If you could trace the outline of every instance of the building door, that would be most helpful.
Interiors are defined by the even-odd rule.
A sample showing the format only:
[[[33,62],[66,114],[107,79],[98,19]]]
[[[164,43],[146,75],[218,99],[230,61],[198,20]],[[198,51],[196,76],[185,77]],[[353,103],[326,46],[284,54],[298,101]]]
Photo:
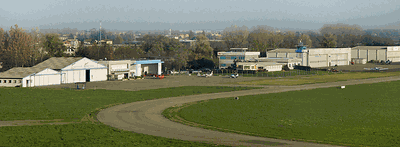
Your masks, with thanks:
[[[90,82],[90,70],[86,70],[86,82]]]
[[[29,80],[26,80],[26,87],[30,87],[29,84]]]

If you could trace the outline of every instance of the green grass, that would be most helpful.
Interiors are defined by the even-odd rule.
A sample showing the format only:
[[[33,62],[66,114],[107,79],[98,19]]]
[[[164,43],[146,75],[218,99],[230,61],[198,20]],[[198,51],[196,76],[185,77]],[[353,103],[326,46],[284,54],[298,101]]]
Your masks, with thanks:
[[[287,77],[276,79],[271,79],[252,81],[240,82],[230,83],[233,84],[256,85],[302,85],[306,84],[323,83],[331,82],[344,81],[355,79],[380,78],[379,77],[399,76],[400,72],[349,72],[347,73],[338,73],[323,75],[318,75],[302,77]]]
[[[197,104],[188,104],[181,107],[169,108],[164,111],[163,115],[175,121],[194,126],[209,129],[263,137],[294,140],[327,144],[353,146],[400,146],[400,101],[399,97],[400,93],[400,81],[355,85],[348,85],[345,89],[331,88],[324,88],[318,89],[267,94],[250,96],[242,96],[239,101],[232,98],[213,99],[207,102],[202,101]]]
[[[217,146],[217,145],[173,139],[141,134],[122,130],[110,127],[106,125],[98,123],[94,124],[88,123],[80,123],[76,124],[56,125],[29,126],[7,127],[0,127],[0,142],[1,146],[60,146],[78,147],[101,146],[135,146],[146,147],[167,146],[176,147],[201,146],[206,147]]]
[[[135,133],[121,130],[107,126],[96,121],[96,114],[103,108],[124,103],[154,99],[178,96],[241,90],[256,89],[253,87],[232,87],[210,86],[188,86],[186,87],[179,87],[137,91],[126,91],[92,90],[80,90],[82,91],[63,89],[49,89],[27,88],[0,88],[0,119],[4,121],[19,120],[48,120],[40,123],[59,122],[68,122],[73,121],[82,123],[76,123],[60,125],[22,126],[10,126],[0,127],[0,144],[3,146],[99,146],[217,146],[209,144],[171,139]],[[54,119],[64,119],[60,121],[54,121]]]
[[[86,115],[96,110],[107,107],[114,104],[120,104],[153,99],[199,94],[241,90],[254,89],[256,87],[233,87],[203,86],[189,86],[185,87],[180,87],[156,89],[152,90],[134,91],[115,91],[98,89],[94,90],[89,89],[80,91],[64,89],[50,89],[28,88],[0,88],[0,121],[19,120],[46,120],[61,119],[75,121],[79,121]]]

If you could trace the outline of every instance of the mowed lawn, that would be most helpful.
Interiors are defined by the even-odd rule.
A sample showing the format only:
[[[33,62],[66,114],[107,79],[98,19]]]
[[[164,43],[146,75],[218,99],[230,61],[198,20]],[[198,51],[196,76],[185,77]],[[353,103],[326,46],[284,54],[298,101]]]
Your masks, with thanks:
[[[353,146],[400,146],[400,90],[400,81],[394,81],[371,84],[353,85],[348,85],[345,89],[331,88],[326,88],[278,93],[249,96],[242,96],[238,101],[231,98],[214,99],[207,101],[202,101],[195,104],[188,104],[181,107],[169,108],[164,111],[163,115],[178,122],[203,128],[228,132],[273,138],[284,139],[291,139],[299,141],[316,142],[326,144]]]
[[[274,79],[270,79],[253,81],[240,82],[230,83],[228,84],[235,84],[254,85],[289,85],[287,86],[294,85],[300,85],[318,83],[325,83],[330,82],[345,81],[355,79],[380,78],[379,77],[399,76],[400,72],[349,72],[347,73],[341,73],[331,74],[319,75],[296,77],[286,77]]]
[[[23,120],[48,120],[59,119],[80,121],[85,115],[93,112],[101,108],[104,108],[114,104],[120,104],[153,99],[199,94],[241,90],[252,89],[256,88],[244,87],[230,87],[208,86],[186,86],[184,87],[163,88],[159,89],[136,91],[128,91],[106,90],[101,89],[93,90],[92,89],[84,90],[54,89],[26,88],[0,88],[0,121]]]
[[[197,146],[216,146],[216,145],[165,138],[141,134],[125,131],[110,127],[95,121],[86,120],[95,117],[97,112],[104,108],[109,107],[113,105],[153,99],[172,97],[178,96],[241,90],[256,89],[255,87],[230,87],[208,86],[189,86],[187,87],[180,87],[138,91],[121,91],[99,90],[81,90],[81,91],[65,89],[47,89],[25,88],[0,88],[0,118],[2,121],[23,120],[45,120],[62,119],[67,122],[76,122],[71,124],[59,125],[23,126],[8,126],[0,127],[0,144],[3,146],[100,146]],[[82,122],[79,121],[87,119]]]

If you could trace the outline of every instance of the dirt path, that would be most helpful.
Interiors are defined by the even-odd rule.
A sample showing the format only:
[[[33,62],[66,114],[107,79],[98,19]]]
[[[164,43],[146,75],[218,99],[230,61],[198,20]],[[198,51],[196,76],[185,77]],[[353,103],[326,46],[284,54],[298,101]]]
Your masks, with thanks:
[[[332,87],[344,85],[350,85],[372,83],[400,80],[400,77],[391,77],[368,79],[335,82],[331,83],[323,83],[306,85],[281,87],[267,86],[262,89],[218,93],[197,95],[167,98],[147,101],[136,102],[117,106],[105,109],[99,112],[97,118],[99,121],[107,125],[129,131],[151,135],[192,141],[199,141],[217,144],[223,144],[233,146],[243,145],[246,146],[268,146],[268,143],[262,143],[265,142],[271,142],[281,144],[278,146],[302,146],[332,146],[312,143],[308,143],[284,140],[266,138],[242,135],[215,131],[192,127],[184,125],[179,123],[173,122],[162,116],[162,111],[169,107],[202,100],[239,96],[273,93],[289,91],[313,89],[318,88]],[[289,144],[291,145],[283,145],[283,143]],[[254,143],[246,143],[250,141]]]
[[[78,122],[58,122],[63,120],[61,119],[56,119],[54,120],[22,120],[6,121],[0,121],[0,127],[7,126],[21,126],[30,125],[28,126],[35,125],[47,125],[45,124],[54,125],[60,125],[74,123],[80,123]]]

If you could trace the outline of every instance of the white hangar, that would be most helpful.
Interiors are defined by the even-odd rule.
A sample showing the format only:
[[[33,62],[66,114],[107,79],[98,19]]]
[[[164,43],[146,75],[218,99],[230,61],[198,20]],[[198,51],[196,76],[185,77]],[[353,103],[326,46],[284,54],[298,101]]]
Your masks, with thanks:
[[[379,60],[379,61],[383,60],[385,61],[389,60],[393,62],[400,62],[400,46],[358,46],[352,48],[351,58],[358,59],[365,59],[368,61],[375,60]]]
[[[32,87],[36,86],[55,85],[59,85],[60,83],[61,74],[58,72],[54,70],[47,68],[46,69],[40,68],[25,67],[27,68],[20,67],[17,67],[9,70],[0,74],[0,86],[5,87]]]
[[[106,81],[107,79],[107,67],[85,57],[53,57],[49,59],[34,66],[32,67],[44,67],[52,69],[57,71],[61,73],[61,83],[68,83],[85,82],[102,81]]]
[[[297,47],[297,49],[278,49],[267,52],[267,57],[270,58],[297,58],[301,60],[300,65],[303,66],[308,66],[314,68],[318,67],[341,66],[346,65],[350,65],[352,55],[351,48],[315,48],[309,49],[300,42],[300,43]]]
[[[32,67],[28,67],[24,68],[20,67],[13,68],[7,71],[0,74],[1,81],[0,86],[7,86],[14,87],[18,86],[25,87],[44,86],[51,85],[56,85],[66,83],[86,82],[99,81],[103,81],[107,80],[107,67],[94,61],[84,57],[53,57]]]

